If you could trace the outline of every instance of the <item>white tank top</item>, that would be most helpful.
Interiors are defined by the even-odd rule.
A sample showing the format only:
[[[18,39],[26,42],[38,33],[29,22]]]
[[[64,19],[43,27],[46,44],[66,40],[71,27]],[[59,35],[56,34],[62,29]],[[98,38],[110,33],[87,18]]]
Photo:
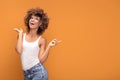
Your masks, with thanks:
[[[33,42],[30,42],[26,41],[26,33],[24,33],[23,40],[23,50],[21,55],[21,59],[22,65],[23,70],[25,70],[29,69],[35,65],[40,62],[38,55],[39,56],[40,47],[39,46],[39,41],[41,37],[42,36],[38,37],[38,39]]]

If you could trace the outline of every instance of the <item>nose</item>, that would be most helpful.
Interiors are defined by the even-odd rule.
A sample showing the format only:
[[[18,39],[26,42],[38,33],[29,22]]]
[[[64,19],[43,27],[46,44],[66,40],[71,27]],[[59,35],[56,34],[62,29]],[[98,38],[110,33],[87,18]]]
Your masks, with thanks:
[[[32,21],[34,21],[33,17],[31,20]]]
[[[30,19],[30,22],[34,22],[36,20],[34,19]]]

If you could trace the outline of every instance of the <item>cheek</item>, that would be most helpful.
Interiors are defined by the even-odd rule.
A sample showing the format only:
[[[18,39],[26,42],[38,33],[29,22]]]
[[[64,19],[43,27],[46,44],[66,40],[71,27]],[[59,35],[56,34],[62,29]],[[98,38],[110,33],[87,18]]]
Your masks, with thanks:
[[[40,23],[40,21],[39,20],[35,20],[35,23]]]
[[[31,22],[31,19],[27,20],[30,22]]]
[[[38,21],[36,21],[36,24],[40,26],[41,23]]]

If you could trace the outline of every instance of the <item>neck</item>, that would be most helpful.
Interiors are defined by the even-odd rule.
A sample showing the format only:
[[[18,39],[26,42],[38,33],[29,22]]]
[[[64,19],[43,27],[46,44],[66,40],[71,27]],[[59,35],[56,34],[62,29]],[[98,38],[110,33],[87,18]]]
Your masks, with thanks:
[[[36,29],[32,30],[32,28],[29,33],[28,33],[30,37],[34,37],[38,36],[37,33],[37,29],[35,30]]]

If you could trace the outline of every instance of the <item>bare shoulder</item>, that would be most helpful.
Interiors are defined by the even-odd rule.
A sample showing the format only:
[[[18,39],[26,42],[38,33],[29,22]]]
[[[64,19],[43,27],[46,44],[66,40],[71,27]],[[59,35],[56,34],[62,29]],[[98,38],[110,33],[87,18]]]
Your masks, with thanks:
[[[46,43],[46,39],[42,37],[41,37],[39,41],[39,45],[45,45]]]

